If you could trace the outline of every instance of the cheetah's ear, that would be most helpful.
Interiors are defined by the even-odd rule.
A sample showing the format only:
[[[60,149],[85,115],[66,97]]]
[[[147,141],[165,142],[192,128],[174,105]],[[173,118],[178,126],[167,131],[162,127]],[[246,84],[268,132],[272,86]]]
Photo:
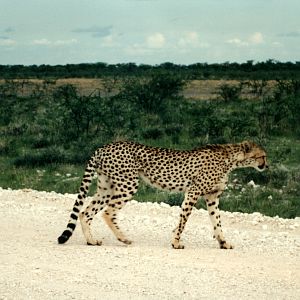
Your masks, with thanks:
[[[245,154],[250,153],[252,150],[254,145],[255,144],[249,141],[244,141],[240,144],[242,144],[242,148],[243,148]]]

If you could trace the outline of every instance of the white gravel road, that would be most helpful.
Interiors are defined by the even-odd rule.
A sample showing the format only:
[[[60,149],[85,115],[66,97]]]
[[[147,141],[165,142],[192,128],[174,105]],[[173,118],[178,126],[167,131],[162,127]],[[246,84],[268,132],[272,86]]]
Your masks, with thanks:
[[[173,250],[170,245],[173,230],[178,222],[180,208],[156,204],[131,202],[120,212],[119,223],[124,232],[134,243],[129,246],[117,242],[98,214],[93,223],[93,229],[95,236],[103,237],[103,246],[86,246],[80,226],[78,226],[73,236],[66,245],[58,245],[56,240],[66,225],[76,195],[66,195],[28,190],[5,190],[0,188],[0,299],[196,299],[300,299],[300,218],[292,219],[270,218],[260,214],[222,213],[222,222],[227,240],[235,245],[235,250],[219,250],[216,242],[212,237],[212,230],[206,211],[194,209],[182,237],[186,250]]]

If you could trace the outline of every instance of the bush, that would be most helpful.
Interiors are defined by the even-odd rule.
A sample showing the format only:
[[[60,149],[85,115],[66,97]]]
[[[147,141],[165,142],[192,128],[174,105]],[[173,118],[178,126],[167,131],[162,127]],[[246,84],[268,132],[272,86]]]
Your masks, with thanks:
[[[242,89],[242,85],[234,85],[224,84],[219,87],[218,94],[221,99],[226,102],[236,101],[236,100],[240,99],[240,97]]]
[[[163,135],[163,130],[160,128],[151,128],[143,130],[141,134],[144,139],[153,139],[155,140],[161,138]]]
[[[154,114],[164,114],[168,106],[167,99],[175,99],[179,97],[181,92],[184,85],[184,81],[180,77],[171,76],[167,74],[162,74],[151,77],[149,80],[139,80],[135,78],[125,82],[122,89],[121,94],[124,98],[128,99],[134,103],[141,110],[145,113]]]
[[[57,163],[58,164],[62,163],[67,162],[67,156],[63,150],[59,148],[53,147],[54,148],[50,148],[43,150],[36,151],[34,152],[26,153],[15,159],[13,163],[15,167],[27,167],[31,168],[45,166],[49,164]]]
[[[236,142],[250,138],[251,139],[258,136],[260,131],[259,123],[253,111],[252,105],[248,105],[245,103],[242,110],[234,104],[225,104],[221,102],[216,102],[216,103],[208,105],[199,110],[199,120],[193,124],[192,133],[195,136],[206,136],[208,143],[231,143]]]
[[[300,137],[300,120],[299,116],[300,106],[300,95],[299,88],[300,84],[299,81],[278,81],[274,88],[274,92],[272,96],[264,97],[263,96],[260,111],[260,117],[261,115],[260,123],[262,128],[266,133],[274,135],[274,134],[281,135],[291,134]]]
[[[170,193],[168,196],[167,200],[163,201],[166,203],[170,205],[171,206],[181,206],[184,197],[182,193]]]

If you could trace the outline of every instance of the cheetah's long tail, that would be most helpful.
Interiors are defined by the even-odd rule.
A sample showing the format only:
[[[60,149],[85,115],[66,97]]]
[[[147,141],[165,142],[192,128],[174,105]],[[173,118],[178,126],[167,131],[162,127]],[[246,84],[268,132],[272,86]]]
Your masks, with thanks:
[[[94,155],[89,161],[86,167],[85,171],[78,195],[72,210],[69,221],[67,225],[67,227],[64,231],[58,238],[58,244],[62,244],[68,241],[68,240],[72,235],[76,227],[77,220],[81,209],[84,203],[84,200],[87,196],[90,184],[91,184],[93,176],[95,172],[96,167],[94,159]]]

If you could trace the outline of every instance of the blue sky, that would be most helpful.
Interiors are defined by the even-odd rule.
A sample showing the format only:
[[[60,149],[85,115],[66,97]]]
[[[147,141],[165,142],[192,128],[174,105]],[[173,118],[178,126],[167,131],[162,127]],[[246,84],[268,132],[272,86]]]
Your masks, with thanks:
[[[218,63],[227,62],[244,62],[248,60],[261,61],[269,59],[294,62],[300,60],[300,0],[133,0],[25,0],[0,0],[0,64],[52,64],[82,63],[93,62],[122,63],[132,62],[150,64],[159,64],[165,62],[171,62],[181,64],[190,64],[199,62]]]

